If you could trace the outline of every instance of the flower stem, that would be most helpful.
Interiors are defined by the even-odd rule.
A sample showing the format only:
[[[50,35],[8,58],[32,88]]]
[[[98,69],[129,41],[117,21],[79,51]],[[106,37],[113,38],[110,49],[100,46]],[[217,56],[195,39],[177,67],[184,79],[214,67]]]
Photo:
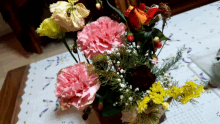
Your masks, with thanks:
[[[80,57],[78,51],[77,52],[79,61],[80,63]]]
[[[84,54],[84,56],[88,64],[90,64],[90,63],[86,57]]]
[[[62,38],[61,40],[64,44],[67,49],[75,61],[77,64],[78,62],[77,60],[71,51],[65,39],[66,38]]]
[[[163,48],[167,41],[167,39],[164,43],[157,56],[158,57]]]

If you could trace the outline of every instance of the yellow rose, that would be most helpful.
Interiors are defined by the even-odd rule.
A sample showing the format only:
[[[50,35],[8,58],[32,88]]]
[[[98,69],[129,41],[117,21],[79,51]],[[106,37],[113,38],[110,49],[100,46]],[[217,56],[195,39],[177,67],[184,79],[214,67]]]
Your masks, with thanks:
[[[38,30],[36,30],[39,35],[42,36],[47,36],[51,38],[57,38],[61,39],[63,35],[64,37],[65,33],[65,30],[62,28],[61,28],[59,24],[58,24],[54,21],[52,20],[54,19],[48,18],[44,20],[41,24],[39,28],[36,29]]]
[[[56,3],[50,5],[50,10],[52,14],[52,16],[51,18],[55,21],[62,27],[66,29],[68,31],[75,31],[79,30],[83,28],[85,24],[85,22],[84,18],[85,18],[89,15],[90,11],[86,9],[86,7],[81,3],[77,3],[79,4],[74,5],[74,2],[76,2],[79,0],[71,0],[70,3],[69,3],[65,1],[59,1]]]

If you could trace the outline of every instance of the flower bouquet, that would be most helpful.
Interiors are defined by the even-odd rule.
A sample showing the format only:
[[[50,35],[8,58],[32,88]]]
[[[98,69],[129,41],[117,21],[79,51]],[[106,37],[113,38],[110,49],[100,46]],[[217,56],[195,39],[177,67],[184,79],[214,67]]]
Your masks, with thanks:
[[[128,9],[123,14],[114,7],[106,0],[107,4],[118,13],[120,18],[119,22],[115,21],[109,17],[104,16],[90,23],[85,24],[84,18],[88,16],[90,12],[82,3],[74,4],[79,0],[69,0],[68,2],[62,1],[50,5],[50,10],[52,14],[51,18],[45,19],[37,30],[40,36],[45,36],[60,39],[65,45],[77,64],[61,69],[57,76],[57,82],[55,92],[57,98],[58,96],[61,109],[63,110],[75,107],[84,111],[83,117],[86,121],[93,107],[99,114],[100,118],[105,117],[112,117],[119,114],[119,123],[150,124],[155,124],[163,121],[165,117],[164,111],[169,108],[169,104],[174,101],[184,104],[188,102],[195,102],[194,98],[199,97],[204,90],[203,85],[199,85],[192,81],[187,81],[184,86],[179,87],[177,81],[173,80],[172,76],[167,72],[178,67],[178,62],[181,58],[184,47],[179,49],[176,56],[166,59],[159,66],[157,58],[168,38],[162,33],[167,20],[171,15],[170,9],[166,4],[162,3],[148,7],[142,2],[139,7],[130,5]],[[72,48],[69,48],[65,39],[67,37],[66,32],[74,32],[77,31],[77,36],[73,38],[74,42]],[[88,62],[80,62],[80,58],[76,59],[75,54],[79,56],[78,49],[82,52]],[[163,20],[162,31],[154,27],[161,18]],[[96,5],[101,9],[102,1],[98,0]],[[161,50],[156,54],[157,50]]]

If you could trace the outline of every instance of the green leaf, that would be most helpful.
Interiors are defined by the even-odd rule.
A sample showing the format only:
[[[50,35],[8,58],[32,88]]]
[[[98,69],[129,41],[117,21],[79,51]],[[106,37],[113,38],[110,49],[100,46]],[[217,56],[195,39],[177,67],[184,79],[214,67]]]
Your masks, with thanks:
[[[136,41],[143,40],[145,31],[139,31],[141,32],[134,33],[135,39]]]
[[[117,99],[113,96],[118,96],[117,92],[115,92],[111,90],[107,90],[106,94],[105,95],[104,97],[103,95],[103,109],[101,113],[101,116],[105,117],[109,117],[118,114],[116,113],[120,113],[122,110],[122,108],[121,107],[117,107],[113,106],[113,102],[114,100],[112,99]]]
[[[106,104],[102,104],[105,106],[102,111],[101,114],[101,116],[106,117],[114,116],[115,115],[121,112],[122,110],[122,109],[111,106],[110,105],[106,106],[104,105]]]
[[[106,0],[107,4],[120,15],[123,20],[127,23],[127,21],[124,15],[116,8],[111,5],[108,0]]]
[[[141,44],[140,47],[140,48],[142,55],[145,55],[147,51],[148,51],[150,47],[151,37],[152,32],[150,31],[151,32],[146,32],[143,34],[143,38],[141,39],[144,39]]]
[[[159,36],[160,41],[165,40],[171,40],[165,36],[159,29],[155,28],[154,27],[152,34],[152,36],[153,38],[157,36],[158,38]]]

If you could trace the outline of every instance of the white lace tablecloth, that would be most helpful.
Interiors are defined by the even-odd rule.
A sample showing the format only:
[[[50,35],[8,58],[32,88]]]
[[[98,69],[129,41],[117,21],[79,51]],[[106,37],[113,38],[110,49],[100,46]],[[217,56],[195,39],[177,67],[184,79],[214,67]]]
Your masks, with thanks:
[[[70,65],[75,65],[74,61],[68,52],[67,52],[30,64],[30,68],[24,95],[22,97],[23,101],[20,107],[21,110],[18,116],[19,120],[16,124],[83,124],[88,123],[95,124],[99,124],[97,118],[93,113],[85,123],[82,118],[82,112],[77,110],[74,108],[64,111],[60,110],[54,93],[56,81],[56,77],[59,70]],[[188,69],[187,64],[190,62],[189,55],[205,50],[208,51],[217,46],[220,47],[220,3],[219,1],[180,14],[172,17],[168,22],[168,26],[164,30],[165,35],[170,37],[172,40],[167,42],[163,50],[159,56],[159,61],[163,58],[175,56],[177,49],[185,44],[187,48],[180,63],[180,68],[170,72],[176,81],[177,79],[182,86],[187,79],[197,81],[202,80],[206,81],[210,79],[198,68],[194,68],[199,72],[200,76],[196,78],[195,74]],[[215,93],[211,90],[202,94],[200,98],[196,99],[199,103],[195,105],[188,103],[184,105],[179,105],[171,104],[168,113],[166,111],[167,119],[163,124],[220,124],[220,94],[219,89],[215,89]],[[156,27],[161,28],[161,23],[160,21]]]

